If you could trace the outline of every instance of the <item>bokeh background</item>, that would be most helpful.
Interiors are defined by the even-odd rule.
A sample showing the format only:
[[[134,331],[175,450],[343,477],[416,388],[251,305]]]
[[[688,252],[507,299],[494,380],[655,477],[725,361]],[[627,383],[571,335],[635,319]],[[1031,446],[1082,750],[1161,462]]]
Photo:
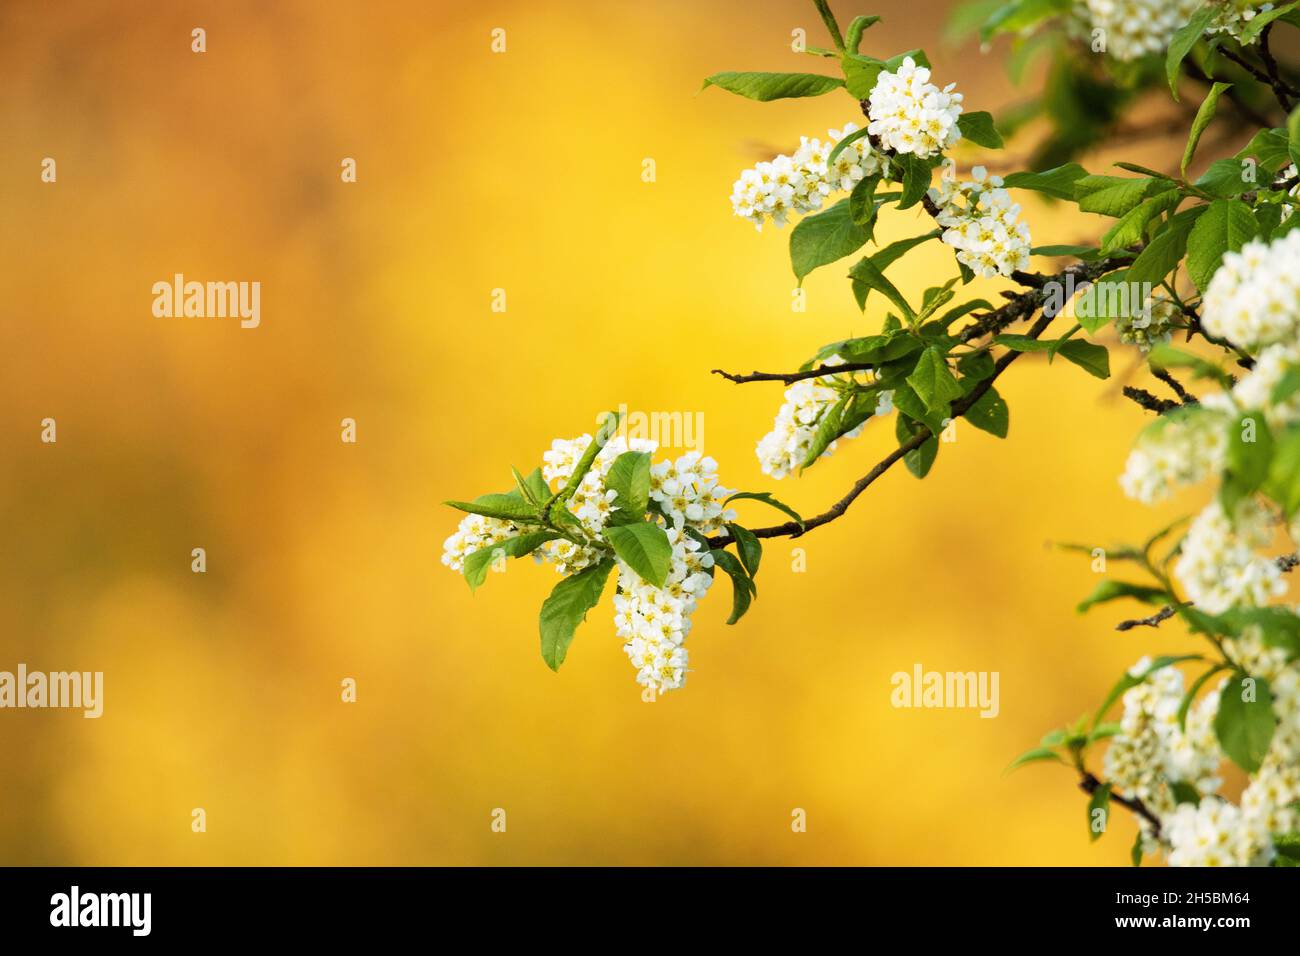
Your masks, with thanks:
[[[799,480],[762,477],[752,448],[781,402],[780,386],[731,386],[708,371],[790,368],[827,341],[876,329],[881,315],[857,312],[839,267],[812,276],[806,313],[792,313],[786,232],[755,231],[731,215],[727,195],[739,169],[858,116],[845,95],[759,105],[699,84],[718,69],[820,69],[788,48],[795,27],[823,42],[812,5],[794,0],[628,3],[10,2],[0,8],[0,448],[0,669],[104,670],[107,708],[98,722],[67,711],[0,711],[0,862],[11,864],[1113,864],[1126,862],[1132,823],[1090,845],[1083,798],[1065,768],[1002,769],[1045,731],[1090,709],[1138,654],[1186,646],[1176,629],[1114,633],[1123,606],[1079,618],[1072,605],[1096,583],[1085,562],[1048,542],[1138,540],[1166,518],[1124,500],[1115,480],[1143,413],[1117,398],[1131,360],[1116,354],[1112,381],[1025,358],[998,385],[1012,407],[1008,441],[963,428],[925,482],[891,472],[837,522],[799,541],[769,543],[755,609],[731,628],[727,584],[696,615],[688,687],[653,704],[642,702],[604,605],[583,626],[558,676],[540,662],[535,614],[555,575],[522,562],[474,595],[437,558],[458,517],[439,502],[509,487],[509,465],[532,468],[552,438],[585,432],[604,407],[704,413],[706,446],[732,487],[773,490],[807,514],[822,510],[891,445],[892,427],[873,427]],[[942,43],[946,2],[890,0],[839,14],[882,13],[864,48],[883,55],[926,46],[940,82],[958,81],[970,109],[997,109],[1017,98],[993,52]],[[889,676],[918,662],[928,669],[1000,671],[1001,715],[891,708]],[[150,286],[179,272],[192,279],[262,282],[262,327],[244,331],[232,320],[154,319]],[[905,258],[891,275],[912,294],[954,272],[938,244]],[[1026,199],[1036,242],[1077,242],[1098,229]],[[908,211],[884,217],[885,242],[930,227]],[[340,183],[341,158],[357,159],[358,183]],[[58,444],[39,442],[44,417],[57,418]],[[340,442],[341,418],[357,419],[357,444]],[[190,572],[193,547],[207,548],[208,573]],[[342,678],[358,680],[358,703],[340,702]],[[57,184],[39,181],[45,156],[57,159]],[[190,52],[193,27],[207,29],[207,53]],[[807,550],[807,573],[791,573],[792,547]],[[807,810],[808,833],[791,833],[793,807]],[[492,289],[507,289],[508,312],[490,311]],[[207,833],[190,831],[194,807],[207,810]],[[506,834],[489,830],[496,807],[508,811]],[[495,27],[506,29],[507,53],[490,52]],[[753,505],[750,524],[777,516]]]

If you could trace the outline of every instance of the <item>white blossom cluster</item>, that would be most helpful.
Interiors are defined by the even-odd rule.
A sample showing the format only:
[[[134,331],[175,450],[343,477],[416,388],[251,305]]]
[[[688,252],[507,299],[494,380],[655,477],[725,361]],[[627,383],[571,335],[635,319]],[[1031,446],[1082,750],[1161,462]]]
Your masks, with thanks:
[[[667,530],[673,550],[671,568],[663,589],[645,583],[630,567],[619,561],[618,594],[614,597],[616,633],[625,640],[625,650],[637,673],[637,683],[663,692],[681,687],[684,683],[689,653],[683,645],[691,626],[690,615],[712,584],[712,556],[679,525]]]
[[[1226,252],[1204,295],[1202,323],[1207,331],[1246,349],[1300,341],[1300,231],[1291,230],[1272,242],[1253,240],[1245,244],[1238,252]]]
[[[1243,28],[1260,13],[1273,9],[1273,3],[1257,4],[1248,0],[1224,0],[1219,4],[1220,10],[1206,28],[1206,35],[1225,33],[1241,42]],[[1249,43],[1259,42],[1256,36]]]
[[[1170,666],[1155,672],[1124,694],[1120,732],[1111,739],[1103,760],[1105,777],[1120,793],[1137,798],[1158,816],[1174,811],[1176,804],[1171,784],[1185,783],[1204,795],[1215,792],[1221,784],[1217,771],[1222,759],[1212,726],[1219,696],[1208,694],[1189,711],[1184,730],[1178,726],[1177,715],[1184,692],[1183,674]],[[1158,849],[1147,822],[1140,820],[1149,853]],[[1144,657],[1130,669],[1130,675],[1139,676],[1149,669],[1151,661]]]
[[[1122,61],[1131,61],[1147,55],[1164,54],[1175,32],[1186,23],[1202,4],[1202,0],[1079,0],[1074,10],[1086,39],[1092,43],[1104,42],[1104,52]],[[1206,28],[1206,34],[1226,33],[1239,40],[1243,26],[1261,12],[1272,8],[1272,3],[1257,4],[1244,0],[1224,0],[1219,11]]]
[[[811,450],[819,420],[842,396],[834,386],[838,379],[841,384],[851,382],[868,385],[875,379],[872,372],[830,375],[800,380],[785,390],[783,403],[774,419],[773,429],[758,440],[756,452],[763,473],[779,480],[798,470]],[[883,392],[872,416],[885,414],[892,409],[892,392]],[[833,354],[821,364],[828,366],[845,364],[842,357]],[[862,432],[865,422],[840,437],[855,438]],[[829,443],[821,458],[832,454],[837,445],[837,441]]]
[[[1213,501],[1193,520],[1181,544],[1181,554],[1173,570],[1186,589],[1188,598],[1201,610],[1210,614],[1219,614],[1234,606],[1261,606],[1286,592],[1287,585],[1275,560],[1257,554],[1257,550],[1270,544],[1273,538],[1272,516],[1252,498],[1240,502],[1231,521],[1217,499]]]
[[[454,571],[462,571],[465,558],[477,551],[498,544],[507,539],[518,535],[519,530],[512,522],[471,513],[461,520],[456,531],[444,542],[441,563]]]
[[[1211,394],[1197,407],[1184,410],[1176,416],[1162,416],[1142,432],[1129,455],[1119,481],[1126,495],[1148,505],[1164,500],[1181,486],[1195,484],[1221,471],[1225,460],[1230,419],[1230,401],[1223,395]]]
[[[1148,303],[1147,309],[1129,311],[1133,314],[1117,316],[1113,321],[1121,343],[1137,346],[1144,354],[1157,345],[1171,341],[1173,324],[1181,317],[1181,309],[1173,300],[1163,297],[1156,297]]]
[[[881,71],[868,97],[868,130],[883,146],[900,154],[909,153],[924,159],[939,153],[952,146],[961,139],[958,119],[962,111],[963,94],[953,92],[956,84],[949,84],[942,90],[930,82],[931,73],[928,68],[919,65],[909,56],[904,59],[896,72]]]
[[[1267,866],[1274,857],[1272,835],[1300,830],[1300,815],[1294,807],[1300,796],[1300,667],[1262,644],[1256,634],[1229,641],[1231,651],[1244,666],[1261,668],[1250,672],[1269,681],[1277,725],[1262,765],[1242,792],[1238,806],[1219,798],[1204,799],[1198,807],[1185,802],[1162,819],[1163,838],[1169,849],[1168,862],[1176,866]]]
[[[1300,661],[1290,660],[1286,650],[1266,644],[1258,627],[1247,627],[1238,637],[1224,640],[1224,651],[1233,664],[1269,686],[1276,725],[1267,755],[1235,804],[1217,794],[1218,782],[1211,782],[1219,757],[1211,726],[1221,693],[1233,693],[1238,676],[1228,677],[1191,708],[1182,740],[1160,729],[1177,710],[1182,693],[1182,677],[1167,667],[1125,695],[1124,726],[1106,753],[1106,768],[1117,788],[1137,795],[1161,820],[1160,843],[1171,865],[1214,866],[1268,865],[1275,853],[1271,835],[1300,829],[1300,816],[1293,806],[1300,797]],[[1261,412],[1270,427],[1280,429],[1300,422],[1300,395],[1274,391],[1288,373],[1300,367],[1300,310],[1293,273],[1300,264],[1300,243],[1283,237],[1272,244],[1254,242],[1225,257],[1204,296],[1202,322],[1208,331],[1255,355],[1254,367],[1227,391],[1202,397],[1199,405],[1162,419],[1144,431],[1130,455],[1120,483],[1128,495],[1150,504],[1164,498],[1179,486],[1197,482],[1223,471],[1229,437],[1245,412]],[[1273,544],[1278,518],[1259,498],[1246,497],[1228,514],[1217,497],[1193,519],[1178,547],[1173,571],[1195,609],[1214,616],[1233,608],[1265,607],[1287,592],[1286,580],[1275,558],[1263,553]],[[1161,783],[1190,781],[1206,799],[1173,807],[1173,791]],[[1294,542],[1300,542],[1299,520],[1289,529]]]
[[[661,692],[683,686],[689,657],[683,643],[690,629],[690,614],[712,584],[713,557],[692,533],[704,536],[718,532],[737,515],[724,501],[735,491],[720,485],[716,460],[693,450],[673,460],[666,459],[650,465],[650,496],[663,516],[654,518],[664,527],[672,548],[671,568],[662,589],[643,581],[633,569],[620,560],[615,605],[615,630],[625,643],[625,651],[637,670],[637,682]],[[616,507],[616,493],[605,485],[613,462],[626,451],[656,453],[657,442],[615,436],[600,451],[572,496],[561,505],[573,516],[587,542],[558,539],[547,542],[534,552],[534,560],[553,564],[561,575],[573,575],[591,566],[608,554],[597,542]],[[466,556],[528,531],[509,521],[469,514],[444,543],[442,563],[455,571],[462,571]],[[543,454],[542,476],[553,492],[563,488],[594,438],[586,434],[573,439],[556,439]]]
[[[686,524],[705,535],[721,531],[725,523],[737,518],[734,509],[725,508],[725,499],[736,491],[720,486],[717,475],[717,463],[713,458],[702,456],[700,452],[692,451],[674,461],[664,460],[652,466],[650,495],[673,524]]]
[[[1233,804],[1217,793],[1223,781],[1217,775],[1223,759],[1213,727],[1221,696],[1231,679],[1225,679],[1189,707],[1184,730],[1179,728],[1177,716],[1185,693],[1183,675],[1173,667],[1161,668],[1124,694],[1120,731],[1111,740],[1103,761],[1106,777],[1119,793],[1139,799],[1160,821],[1159,839],[1148,821],[1139,817],[1144,852],[1166,851],[1170,866],[1266,866],[1274,856],[1271,834],[1291,832],[1300,824],[1300,815],[1292,806],[1300,796],[1300,669],[1265,646],[1254,633],[1228,643],[1239,661],[1263,664],[1257,675],[1270,681],[1278,726],[1264,763],[1241,794],[1240,804]],[[1196,804],[1176,796],[1175,785],[1188,785],[1200,798]],[[1140,677],[1151,665],[1144,657],[1129,672]]]
[[[758,231],[769,218],[778,227],[785,225],[791,214],[803,214],[821,209],[825,199],[836,191],[850,191],[861,179],[887,170],[887,160],[877,154],[866,137],[861,137],[848,144],[831,163],[829,159],[835,144],[860,128],[850,122],[840,130],[828,130],[829,142],[802,136],[800,146],[793,157],[782,154],[743,172],[733,186],[731,201],[735,214],[753,223]]]
[[[1000,176],[988,176],[985,167],[977,166],[972,169],[973,180],[964,182],[945,176],[940,189],[930,189],[930,197],[941,209],[936,221],[943,227],[942,241],[955,249],[957,260],[982,277],[1005,276],[1028,267],[1031,244],[1030,229],[1020,218],[1021,207],[1013,201]]]

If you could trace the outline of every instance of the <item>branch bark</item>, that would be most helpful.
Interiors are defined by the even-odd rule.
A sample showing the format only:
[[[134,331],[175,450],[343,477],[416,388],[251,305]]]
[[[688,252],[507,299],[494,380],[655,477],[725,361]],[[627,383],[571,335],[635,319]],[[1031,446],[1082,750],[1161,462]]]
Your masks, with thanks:
[[[1022,293],[1012,294],[1006,304],[971,323],[958,334],[963,342],[999,331],[1014,322],[1028,317],[1045,305],[1053,283],[1065,284],[1068,277],[1073,276],[1078,289],[1125,263],[1127,259],[1107,258],[1091,262],[1078,263],[1047,279],[1038,287]],[[795,521],[752,530],[758,538],[796,537],[841,517],[858,496],[908,453],[918,448],[934,435],[923,425],[917,433],[882,459],[853,484],[847,493],[825,511],[805,521],[802,527]],[[993,383],[1021,353],[1009,351],[995,362],[993,373],[966,396],[951,404],[951,417],[955,419],[962,416],[986,393]],[[1038,338],[1056,316],[1056,312],[1044,310],[1026,334],[1032,338]],[[729,533],[709,539],[710,548],[721,548],[735,540]],[[810,377],[801,373],[754,373],[767,375],[767,380],[784,380],[785,376]],[[828,367],[842,372],[852,366],[845,365]],[[745,376],[726,376],[733,380],[747,380]]]

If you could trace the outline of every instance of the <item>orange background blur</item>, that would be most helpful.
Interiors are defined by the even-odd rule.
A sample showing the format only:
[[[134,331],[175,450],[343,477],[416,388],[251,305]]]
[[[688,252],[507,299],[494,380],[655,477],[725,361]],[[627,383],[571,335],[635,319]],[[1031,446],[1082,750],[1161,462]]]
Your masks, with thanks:
[[[558,676],[540,661],[535,614],[557,576],[521,561],[475,595],[437,559],[459,516],[439,502],[510,487],[509,465],[532,469],[553,437],[581,434],[605,407],[704,413],[706,447],[731,487],[772,490],[808,515],[823,509],[892,444],[893,424],[873,425],[799,480],[762,477],[753,450],[782,400],[780,386],[727,384],[708,371],[792,368],[825,342],[878,329],[879,312],[858,313],[839,265],[808,279],[809,311],[793,314],[786,232],[754,230],[731,214],[727,196],[739,169],[860,116],[844,94],[761,105],[699,84],[722,69],[825,70],[788,48],[794,27],[825,41],[811,4],[800,2],[226,3],[7,3],[0,13],[0,355],[0,669],[104,670],[105,715],[96,722],[71,711],[0,711],[0,863],[16,864],[1124,864],[1133,824],[1089,844],[1084,799],[1063,767],[1001,770],[1045,731],[1092,708],[1139,654],[1186,646],[1177,631],[1114,633],[1123,605],[1076,617],[1072,605],[1096,583],[1084,559],[1047,548],[1048,540],[1140,540],[1164,518],[1123,499],[1115,480],[1143,413],[1116,398],[1131,356],[1113,356],[1117,378],[1103,384],[1070,365],[1021,360],[998,385],[1012,408],[1007,442],[962,426],[924,483],[893,471],[837,522],[801,540],[768,543],[756,607],[731,628],[729,582],[701,605],[689,643],[693,671],[685,689],[644,704],[604,604],[590,615]],[[839,14],[883,13],[863,49],[881,55],[926,46],[940,82],[958,81],[969,109],[997,109],[1015,98],[996,57],[939,41],[946,3],[892,1],[859,10],[840,0]],[[1002,714],[891,708],[889,675],[919,662],[928,670],[999,670]],[[190,279],[262,282],[262,327],[243,331],[234,319],[154,319],[151,286],[180,272]],[[956,273],[949,253],[932,243],[890,271],[910,295]],[[1025,200],[1036,243],[1076,242],[1100,231]],[[931,227],[911,211],[884,216],[882,243]],[[766,525],[781,517],[751,502],[741,520]],[[340,183],[341,158],[357,159],[358,183]],[[340,442],[341,418],[357,419],[358,444]],[[357,678],[359,702],[340,703],[342,678]],[[39,442],[44,417],[57,418],[58,444]],[[207,548],[208,573],[190,572],[193,547]],[[807,549],[807,574],[790,573],[794,546]],[[808,833],[791,833],[793,807],[808,811]],[[57,184],[39,181],[45,156],[57,159]],[[207,29],[207,53],[190,52],[194,26]],[[492,28],[507,30],[507,53],[490,52]],[[508,313],[489,311],[496,287],[507,289]],[[207,810],[207,833],[190,832],[194,807]],[[495,807],[508,811],[506,834],[489,830]],[[655,159],[657,182],[641,181],[642,159]]]

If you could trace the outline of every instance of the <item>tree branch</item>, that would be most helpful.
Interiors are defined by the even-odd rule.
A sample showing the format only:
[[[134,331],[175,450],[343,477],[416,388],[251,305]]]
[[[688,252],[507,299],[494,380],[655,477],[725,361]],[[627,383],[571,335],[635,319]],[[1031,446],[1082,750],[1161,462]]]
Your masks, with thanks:
[[[1143,408],[1160,416],[1183,406],[1180,402],[1168,399],[1162,399],[1143,389],[1133,386],[1123,386],[1122,394]]]
[[[755,537],[768,538],[785,536],[796,537],[842,516],[857,497],[908,453],[918,448],[934,435],[927,427],[921,426],[919,431],[880,461],[851,487],[843,497],[824,512],[800,524],[792,521],[778,525],[752,530]],[[967,326],[958,336],[964,342],[998,330],[1019,319],[1027,317],[1044,305],[1049,294],[1046,281],[1042,287],[1013,295],[1007,304]],[[986,393],[993,383],[1022,352],[1008,351],[995,362],[993,373],[964,397],[951,404],[951,417],[955,419],[962,416]],[[1065,282],[1066,277],[1071,275],[1087,284],[1124,263],[1126,259],[1107,258],[1100,260],[1075,264],[1056,276],[1052,281]],[[1038,338],[1057,315],[1045,310],[1026,333],[1029,338]],[[733,541],[730,533],[709,539],[710,548],[721,548]],[[848,366],[832,366],[841,370]]]
[[[1139,626],[1157,627],[1164,621],[1172,617],[1177,613],[1178,607],[1189,606],[1191,602],[1179,606],[1165,605],[1155,614],[1145,618],[1122,621],[1114,627],[1116,631],[1127,631]]]
[[[1137,797],[1126,797],[1113,791],[1110,795],[1110,802],[1123,807],[1130,812],[1146,821],[1151,826],[1154,836],[1158,838],[1161,832],[1161,822]],[[1080,788],[1090,796],[1103,784],[1093,773],[1081,770]]]

